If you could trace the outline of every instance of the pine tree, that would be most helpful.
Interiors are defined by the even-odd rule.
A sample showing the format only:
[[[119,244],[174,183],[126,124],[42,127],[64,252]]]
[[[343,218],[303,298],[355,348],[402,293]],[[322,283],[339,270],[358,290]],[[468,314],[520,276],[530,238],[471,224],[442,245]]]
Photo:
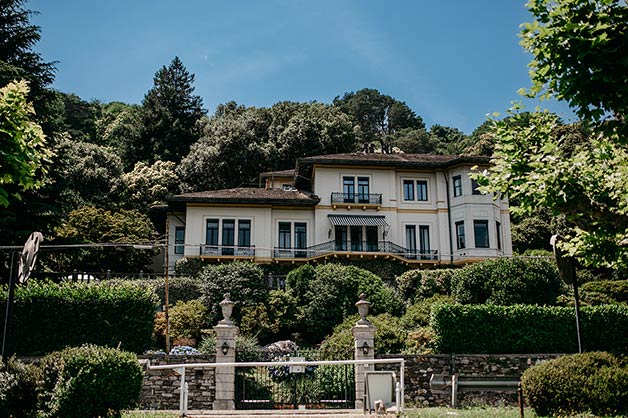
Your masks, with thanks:
[[[191,145],[199,139],[200,135],[199,119],[204,115],[201,96],[193,95],[194,89],[193,85],[194,75],[189,73],[179,58],[175,57],[168,67],[164,66],[154,75],[154,87],[144,96],[142,121],[143,129],[141,141],[138,145],[138,159],[151,164],[157,160],[179,162],[189,151]]]

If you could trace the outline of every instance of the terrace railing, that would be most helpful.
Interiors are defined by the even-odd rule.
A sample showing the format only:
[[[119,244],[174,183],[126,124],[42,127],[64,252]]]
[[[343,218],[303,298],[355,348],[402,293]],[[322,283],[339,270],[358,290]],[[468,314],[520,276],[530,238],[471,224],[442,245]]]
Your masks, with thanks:
[[[382,204],[382,194],[351,193],[332,192],[331,196],[331,200],[332,204],[344,203],[363,204]]]
[[[217,245],[213,245],[202,244],[200,247],[200,256],[230,256],[251,257],[255,257],[255,246],[235,246]]]

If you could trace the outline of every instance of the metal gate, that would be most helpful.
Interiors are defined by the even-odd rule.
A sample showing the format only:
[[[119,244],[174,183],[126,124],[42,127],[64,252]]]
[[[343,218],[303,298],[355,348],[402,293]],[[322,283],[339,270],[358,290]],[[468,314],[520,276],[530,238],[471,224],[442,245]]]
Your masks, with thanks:
[[[328,364],[297,366],[290,366],[286,365],[274,366],[270,362],[268,365],[251,367],[236,367],[235,385],[236,409],[293,409],[304,408],[311,409],[332,408],[353,409],[355,405],[355,364]],[[318,361],[343,358],[352,360],[352,353],[336,354],[332,356],[328,353],[318,351],[300,350],[290,356],[275,357],[275,361]]]

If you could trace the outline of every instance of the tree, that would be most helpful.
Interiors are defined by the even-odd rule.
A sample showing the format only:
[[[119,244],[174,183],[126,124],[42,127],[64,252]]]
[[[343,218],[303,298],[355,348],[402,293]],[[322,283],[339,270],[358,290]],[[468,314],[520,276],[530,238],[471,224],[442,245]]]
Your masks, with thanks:
[[[543,110],[524,114],[517,105],[509,111],[510,117],[496,122],[494,164],[479,180],[490,191],[506,193],[520,204],[512,211],[531,213],[543,207],[549,208],[553,214],[563,216],[572,229],[566,234],[563,249],[587,266],[621,268],[628,268],[628,150],[626,145],[628,98],[628,32],[628,7],[622,2],[611,0],[533,0],[527,5],[537,20],[523,26],[521,44],[535,56],[530,64],[532,87],[524,94],[544,97],[553,96],[567,101],[582,119],[581,124],[565,127],[557,116]]]
[[[85,142],[98,143],[97,136],[96,123],[102,110],[101,104],[96,101],[89,102],[82,100],[78,95],[66,93],[56,92],[63,103],[63,124],[62,129],[68,133],[73,140]]]
[[[179,173],[184,183],[184,188],[191,191],[255,185],[259,174],[264,171],[288,169],[293,168],[297,158],[321,154],[349,152],[354,151],[356,140],[349,118],[335,107],[318,103],[278,102],[270,108],[245,108],[232,102],[219,106],[215,114],[207,121],[202,138],[192,146],[190,152],[181,162]]]
[[[122,175],[122,181],[126,189],[128,203],[133,207],[141,211],[144,211],[152,204],[165,202],[166,196],[179,193],[179,179],[175,171],[175,162],[170,162],[156,161],[151,167],[142,162],[137,163],[132,171]]]
[[[100,118],[96,120],[96,135],[102,144],[111,147],[116,150],[116,154],[121,158],[125,170],[129,170],[133,168],[142,150],[141,141],[141,136],[142,122],[141,117],[142,107],[135,105],[130,105],[119,102],[112,102],[102,106],[102,110]]]
[[[29,83],[30,89],[28,100],[33,103],[36,115],[35,119],[42,127],[46,135],[50,136],[58,127],[58,113],[60,109],[54,93],[46,87],[54,81],[55,62],[44,62],[40,54],[33,51],[34,47],[40,39],[40,27],[30,23],[30,17],[36,13],[25,7],[26,0],[0,0],[0,88],[13,81],[25,80]]]
[[[83,248],[52,255],[43,261],[57,271],[71,271],[75,269],[91,272],[105,272],[109,270],[115,273],[122,272],[137,272],[148,269],[156,250],[138,249],[133,248],[130,244],[141,244],[153,241],[153,225],[147,216],[135,210],[122,210],[114,212],[99,208],[86,206],[70,212],[67,218],[57,230],[57,242],[61,243],[84,244],[96,244],[105,243],[118,245],[101,247]]]
[[[421,117],[416,115],[406,104],[387,95],[382,95],[378,90],[365,88],[356,92],[349,92],[340,97],[336,97],[332,103],[351,117],[358,131],[362,143],[380,142],[382,148],[388,147],[388,136],[405,128],[424,129],[425,125]]]
[[[143,101],[142,124],[143,129],[140,140],[141,152],[138,159],[150,164],[158,160],[179,162],[189,151],[191,145],[199,139],[200,133],[198,122],[204,114],[201,97],[193,94],[194,75],[189,73],[179,58],[175,57],[168,67],[164,66],[154,75],[154,86],[145,96]]]
[[[25,100],[29,90],[25,81],[11,83],[0,89],[0,206],[8,207],[10,196],[20,199],[20,191],[39,188],[44,184],[44,176],[47,172],[46,165],[53,154],[46,147],[45,137],[40,126],[31,120],[34,113],[32,105]]]
[[[122,163],[120,159],[111,148],[86,142],[76,142],[66,138],[55,148],[58,156],[58,166],[54,174],[56,185],[59,189],[58,201],[65,210],[75,209],[81,206],[91,205],[100,207],[113,208],[119,205],[123,190],[121,177],[123,173]]]

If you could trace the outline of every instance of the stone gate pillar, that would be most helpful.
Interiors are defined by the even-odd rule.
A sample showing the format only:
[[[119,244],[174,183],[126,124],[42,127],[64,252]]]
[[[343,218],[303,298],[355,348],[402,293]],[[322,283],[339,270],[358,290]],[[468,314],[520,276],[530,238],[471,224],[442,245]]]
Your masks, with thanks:
[[[222,310],[223,318],[214,329],[216,333],[216,363],[231,363],[235,362],[236,352],[236,346],[235,339],[238,333],[238,329],[233,323],[230,318],[234,303],[230,299],[230,294],[225,294],[224,299],[220,304]],[[213,410],[235,410],[235,367],[230,366],[224,367],[217,367],[215,371],[215,400],[213,404]]]
[[[360,295],[360,299],[356,304],[360,317],[356,324],[352,329],[354,340],[354,358],[357,360],[374,359],[374,334],[376,329],[374,325],[366,319],[370,303],[366,300],[366,296],[364,293]],[[355,386],[356,400],[355,405],[356,409],[364,409],[365,394],[364,373],[369,370],[373,370],[373,365],[369,365],[355,364]]]

